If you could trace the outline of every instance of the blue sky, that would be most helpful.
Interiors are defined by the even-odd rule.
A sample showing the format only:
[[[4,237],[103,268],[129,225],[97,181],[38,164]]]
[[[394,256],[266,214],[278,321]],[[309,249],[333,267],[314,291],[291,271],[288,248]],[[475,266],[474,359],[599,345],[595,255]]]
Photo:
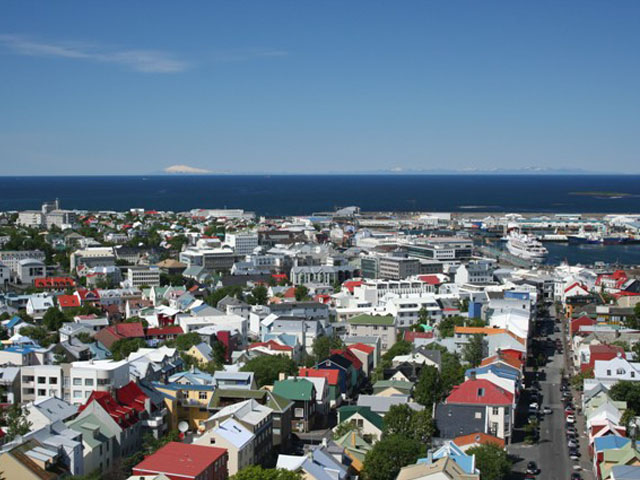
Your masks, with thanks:
[[[61,2],[17,0],[0,5],[0,162],[2,175],[41,174],[148,174],[179,163],[217,172],[282,172],[295,173],[416,169],[568,168],[640,173],[640,4],[637,0],[461,1],[245,1],[169,2],[159,1]]]

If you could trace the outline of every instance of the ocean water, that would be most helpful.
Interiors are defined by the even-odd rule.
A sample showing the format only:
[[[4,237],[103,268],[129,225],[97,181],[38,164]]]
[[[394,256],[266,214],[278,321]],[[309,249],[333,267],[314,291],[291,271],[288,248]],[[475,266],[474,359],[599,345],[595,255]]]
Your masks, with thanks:
[[[535,212],[556,212],[625,213],[640,212],[640,176],[626,175],[605,176],[585,175],[520,175],[395,175],[257,176],[160,176],[0,177],[0,210],[36,209],[45,201],[59,198],[63,208],[125,210],[134,207],[150,209],[182,211],[194,208],[240,208],[266,215],[300,215],[352,205],[359,206],[366,211]],[[576,195],[571,192],[615,192],[625,194],[618,197]]]
[[[610,264],[633,265],[640,265],[640,244],[618,245],[591,245],[585,244],[575,245],[571,245],[564,243],[556,243],[548,242],[543,245],[548,249],[549,254],[545,261],[546,264],[555,265],[559,264],[565,261],[572,265],[579,263],[585,265],[589,265],[599,261]]]

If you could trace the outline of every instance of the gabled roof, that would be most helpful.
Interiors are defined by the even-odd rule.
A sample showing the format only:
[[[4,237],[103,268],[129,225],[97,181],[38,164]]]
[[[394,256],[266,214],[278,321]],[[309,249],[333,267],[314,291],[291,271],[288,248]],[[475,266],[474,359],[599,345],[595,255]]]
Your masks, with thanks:
[[[58,303],[61,308],[67,308],[80,307],[81,305],[80,300],[77,296],[73,295],[58,295],[57,298]]]
[[[145,404],[148,397],[135,382],[131,381],[126,385],[116,390],[116,397],[119,402],[140,412],[145,411]]]
[[[376,349],[372,346],[361,343],[356,343],[347,346],[347,349],[352,350],[357,350],[366,353],[367,355],[373,353]]]
[[[344,406],[339,408],[339,417],[341,422],[345,422],[354,415],[358,414],[367,420],[376,427],[381,430],[383,429],[383,418],[376,413],[372,412],[370,407],[366,406]]]
[[[310,368],[300,367],[299,372],[299,376],[304,377],[310,377],[323,378],[327,379],[328,385],[338,385],[339,379],[339,370],[333,369]]]
[[[295,378],[293,379],[289,379],[277,381],[274,384],[273,392],[285,398],[295,401],[309,401],[314,398],[313,391],[314,391],[314,387],[313,383],[305,379],[299,378]]]
[[[453,439],[453,441],[456,445],[460,447],[464,447],[468,445],[481,444],[495,444],[503,448],[504,448],[505,444],[504,440],[499,438],[492,435],[481,432],[477,432],[469,434],[460,436]]]
[[[495,385],[488,380],[480,379],[470,379],[457,386],[454,386],[452,391],[444,403],[449,403],[487,405],[513,405],[513,394]]]

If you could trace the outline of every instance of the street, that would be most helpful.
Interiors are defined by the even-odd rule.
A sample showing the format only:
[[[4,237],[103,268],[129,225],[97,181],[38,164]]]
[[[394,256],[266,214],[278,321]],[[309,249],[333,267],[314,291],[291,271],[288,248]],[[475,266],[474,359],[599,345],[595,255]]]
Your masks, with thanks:
[[[562,370],[566,369],[565,362],[566,343],[561,332],[553,332],[556,325],[552,309],[550,318],[543,321],[538,321],[540,338],[549,338],[554,342],[558,339],[563,340],[564,347],[562,355],[550,344],[544,343],[548,358],[546,366],[539,369],[538,378],[542,397],[540,407],[550,407],[553,413],[541,416],[539,442],[530,446],[525,443],[522,428],[527,422],[530,399],[529,388],[523,392],[516,418],[516,426],[519,435],[514,434],[514,443],[508,446],[508,451],[515,459],[512,478],[522,478],[529,460],[536,462],[541,471],[537,478],[541,480],[568,480],[574,470],[574,462],[569,457],[566,437],[564,407],[560,390]],[[584,480],[593,480],[585,438],[582,432],[584,421],[577,425],[579,434],[581,455],[579,472]],[[529,367],[526,374],[526,383],[528,387],[535,377],[535,373]],[[582,415],[578,415],[580,421]]]

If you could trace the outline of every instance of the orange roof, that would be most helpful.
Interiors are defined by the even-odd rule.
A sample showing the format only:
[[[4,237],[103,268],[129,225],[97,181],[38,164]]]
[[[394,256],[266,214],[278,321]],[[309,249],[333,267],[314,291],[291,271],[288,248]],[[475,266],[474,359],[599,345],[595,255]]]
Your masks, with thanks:
[[[309,368],[299,367],[299,376],[305,377],[326,378],[329,385],[337,385],[339,381],[339,375],[340,371],[336,369],[321,369]]]
[[[348,346],[346,347],[350,350],[355,349],[361,351],[367,354],[370,354],[375,351],[375,348],[369,345],[368,345],[361,343],[356,343]]]
[[[485,327],[472,327],[456,326],[454,329],[455,333],[466,334],[478,334],[491,335],[496,334],[507,333],[506,329],[499,328]]]
[[[469,445],[478,444],[496,444],[504,449],[505,444],[504,440],[494,436],[485,433],[479,432],[469,434],[456,437],[453,441],[457,446],[461,447]]]
[[[522,361],[521,361],[514,357],[509,355],[502,355],[502,358],[498,355],[493,355],[482,360],[480,366],[484,366],[492,364],[500,361],[516,369],[521,370],[522,368]]]

